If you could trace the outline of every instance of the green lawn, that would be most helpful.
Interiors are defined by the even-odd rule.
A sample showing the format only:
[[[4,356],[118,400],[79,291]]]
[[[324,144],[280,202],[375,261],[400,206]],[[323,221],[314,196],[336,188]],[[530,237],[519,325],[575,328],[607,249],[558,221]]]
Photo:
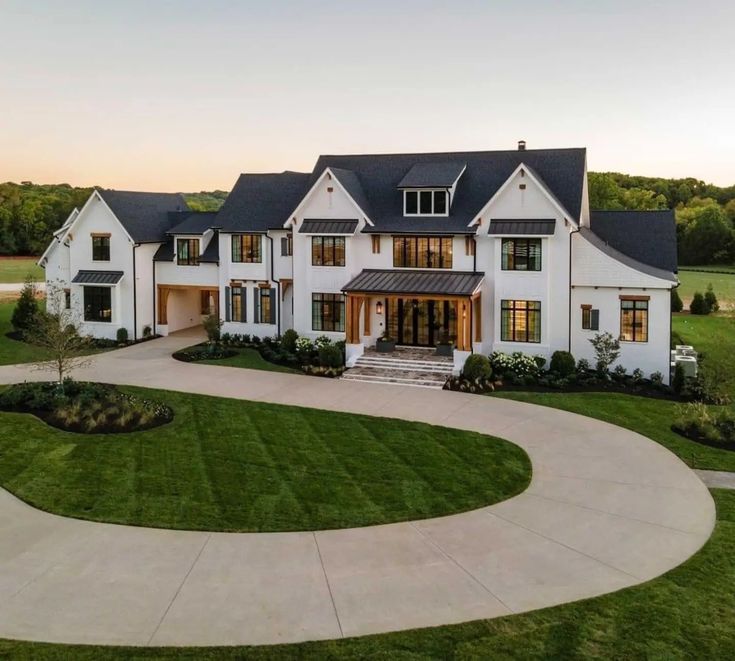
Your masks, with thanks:
[[[36,264],[37,258],[33,257],[25,258],[9,258],[0,256],[0,283],[22,283],[28,275],[32,275],[39,282],[44,280],[44,270]]]
[[[72,434],[48,426],[32,415],[0,413],[0,485],[39,508],[72,517],[156,527],[233,531],[276,531],[338,528],[428,517],[469,510],[502,500],[524,491],[530,480],[530,461],[523,450],[508,442],[480,434],[411,422],[195,395],[129,388],[124,390],[169,403],[176,415],[171,424],[144,432],[103,436]]]
[[[0,302],[0,365],[34,362],[46,359],[49,356],[41,349],[29,344],[8,338],[6,334],[13,330],[10,321],[15,304],[15,302]]]
[[[238,349],[237,355],[229,358],[213,360],[196,361],[200,363],[214,365],[244,368],[287,373],[300,374],[304,373],[298,370],[274,364],[264,360],[257,350],[249,348]]]
[[[726,381],[731,392],[735,393],[735,316],[731,316],[720,313],[716,315],[701,316],[697,315],[679,314],[674,314],[672,328],[676,343],[680,339],[686,344],[692,344],[698,352],[702,353],[705,362],[718,365],[718,369]]]
[[[733,274],[713,273],[705,273],[682,270],[678,273],[680,281],[679,293],[687,310],[694,293],[698,291],[704,293],[707,287],[711,283],[720,303],[721,309],[735,310],[735,270]],[[722,270],[726,267],[718,267]],[[717,267],[708,267],[712,269]]]
[[[455,625],[340,640],[268,647],[190,648],[136,648],[56,645],[0,640],[0,658],[46,661],[97,661],[129,659],[265,660],[296,659],[317,661],[339,659],[544,659],[727,659],[735,657],[735,492],[714,490],[713,495],[717,504],[717,523],[714,533],[704,548],[687,562],[653,581],[604,596],[519,615]]]

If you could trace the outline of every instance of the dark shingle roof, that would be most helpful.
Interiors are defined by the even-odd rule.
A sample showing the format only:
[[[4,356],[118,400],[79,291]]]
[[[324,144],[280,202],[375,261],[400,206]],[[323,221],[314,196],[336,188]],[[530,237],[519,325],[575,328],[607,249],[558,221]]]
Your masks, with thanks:
[[[331,171],[359,207],[368,217],[371,215],[369,202],[366,197],[358,176],[353,171],[340,168],[331,168]]]
[[[288,219],[288,215],[295,209],[308,190],[309,174],[288,171],[276,174],[242,174],[217,215],[216,221],[219,228],[226,232],[264,232],[270,229],[280,229]]]
[[[461,174],[466,164],[463,162],[437,162],[433,163],[422,163],[414,165],[406,174],[398,184],[398,188],[450,188]]]
[[[182,235],[186,234],[191,235],[201,235],[207,230],[216,226],[216,212],[191,212],[176,224],[169,229],[167,233],[173,235],[177,234]]]
[[[216,231],[211,238],[209,243],[200,257],[200,262],[211,263],[219,263],[219,239],[218,234]]]
[[[79,270],[73,279],[71,283],[80,284],[116,285],[121,280],[124,274],[122,271],[105,271]]]
[[[353,234],[357,227],[359,221],[354,219],[305,219],[302,223],[298,233],[321,234]]]
[[[168,238],[165,243],[161,244],[154,255],[153,261],[166,261],[171,262],[174,258],[174,242],[173,238]]]
[[[636,261],[670,273],[676,273],[678,269],[676,225],[674,213],[671,209],[660,211],[590,211],[590,228],[594,234],[611,247]]]
[[[490,225],[488,233],[491,235],[553,235],[555,231],[555,220],[551,219],[535,220],[514,220],[492,219]]]
[[[484,273],[476,272],[406,270],[379,270],[365,269],[343,287],[341,291],[350,292],[394,294],[404,294],[445,295],[468,296],[474,293],[484,278]]]
[[[525,150],[415,154],[361,155],[324,155],[319,157],[311,177],[312,185],[327,167],[352,171],[360,183],[369,207],[368,214],[375,227],[365,227],[364,232],[439,233],[474,233],[476,228],[466,227],[520,164],[525,163],[544,183],[575,221],[580,218],[585,164],[585,149],[571,149]],[[409,171],[417,165],[449,163],[466,163],[467,167],[458,184],[448,217],[423,217],[407,218],[403,216],[402,191],[397,188]]]
[[[171,217],[170,212],[186,212],[190,211],[182,195],[175,193],[155,193],[101,189],[96,189],[135,242],[144,243],[164,241],[166,232],[177,219],[175,215]]]

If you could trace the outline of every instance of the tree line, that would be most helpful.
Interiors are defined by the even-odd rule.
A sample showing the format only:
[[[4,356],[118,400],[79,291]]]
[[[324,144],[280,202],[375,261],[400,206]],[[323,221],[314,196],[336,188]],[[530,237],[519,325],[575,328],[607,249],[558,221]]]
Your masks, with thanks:
[[[679,257],[680,265],[735,265],[735,186],[719,187],[692,178],[670,179],[634,176],[618,173],[595,173],[589,172],[590,208],[595,209],[642,210],[675,209]]]
[[[672,179],[636,176],[618,173],[601,173],[589,172],[590,205],[592,209],[629,209],[634,210],[675,209],[679,250],[679,260],[682,265],[735,264],[735,186],[719,187],[694,178]],[[61,226],[73,208],[83,206],[93,188],[79,188],[65,184],[43,185],[24,182],[19,184],[8,182],[0,184],[0,255],[39,255],[45,250],[54,231]],[[184,193],[187,202],[193,210],[202,211],[218,210],[227,195],[226,191],[217,190],[212,192]]]
[[[54,231],[60,227],[75,207],[81,208],[87,200],[93,189],[89,187],[73,187],[67,184],[40,185],[29,182],[18,183],[0,183],[0,255],[40,255],[47,247]],[[184,194],[188,204],[194,211],[209,211],[219,209],[227,195],[226,191],[216,191]]]

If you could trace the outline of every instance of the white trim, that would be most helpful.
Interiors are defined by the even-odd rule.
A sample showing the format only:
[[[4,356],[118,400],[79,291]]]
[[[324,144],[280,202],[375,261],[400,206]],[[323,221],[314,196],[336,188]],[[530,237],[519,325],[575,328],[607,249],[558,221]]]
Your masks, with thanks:
[[[45,264],[43,262],[50,254],[53,248],[62,243],[71,226],[78,216],[80,211],[76,206],[69,215],[66,220],[60,228],[53,232],[53,237],[46,249],[36,263],[40,267],[45,268]]]
[[[348,192],[336,176],[328,166],[305,195],[294,210],[283,224],[283,228],[295,228],[297,224],[295,219],[306,203],[308,199],[321,183],[324,178],[328,175],[333,180],[337,183],[340,189],[352,203],[370,226],[374,226],[374,224],[365,212]]]
[[[481,209],[478,213],[468,225],[470,227],[477,225],[482,217],[499,196],[502,194],[519,172],[523,171],[524,175],[528,177],[541,191],[547,199],[561,214],[564,219],[569,221],[576,227],[580,226],[578,222],[561,204],[554,196],[550,194],[546,187],[526,164],[522,162],[517,167],[485,205]]]

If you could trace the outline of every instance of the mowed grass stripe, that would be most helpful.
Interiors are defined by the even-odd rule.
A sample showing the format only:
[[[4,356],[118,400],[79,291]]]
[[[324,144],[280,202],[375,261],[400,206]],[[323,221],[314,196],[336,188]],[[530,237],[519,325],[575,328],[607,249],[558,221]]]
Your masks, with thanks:
[[[35,506],[64,515],[118,523],[185,529],[236,531],[287,531],[368,525],[449,514],[491,504],[524,490],[530,480],[531,465],[523,450],[507,442],[484,435],[411,422],[187,394],[124,387],[129,392],[166,402],[176,411],[173,423],[145,432],[104,436],[71,434],[49,427],[31,415],[0,413],[0,484]]]

